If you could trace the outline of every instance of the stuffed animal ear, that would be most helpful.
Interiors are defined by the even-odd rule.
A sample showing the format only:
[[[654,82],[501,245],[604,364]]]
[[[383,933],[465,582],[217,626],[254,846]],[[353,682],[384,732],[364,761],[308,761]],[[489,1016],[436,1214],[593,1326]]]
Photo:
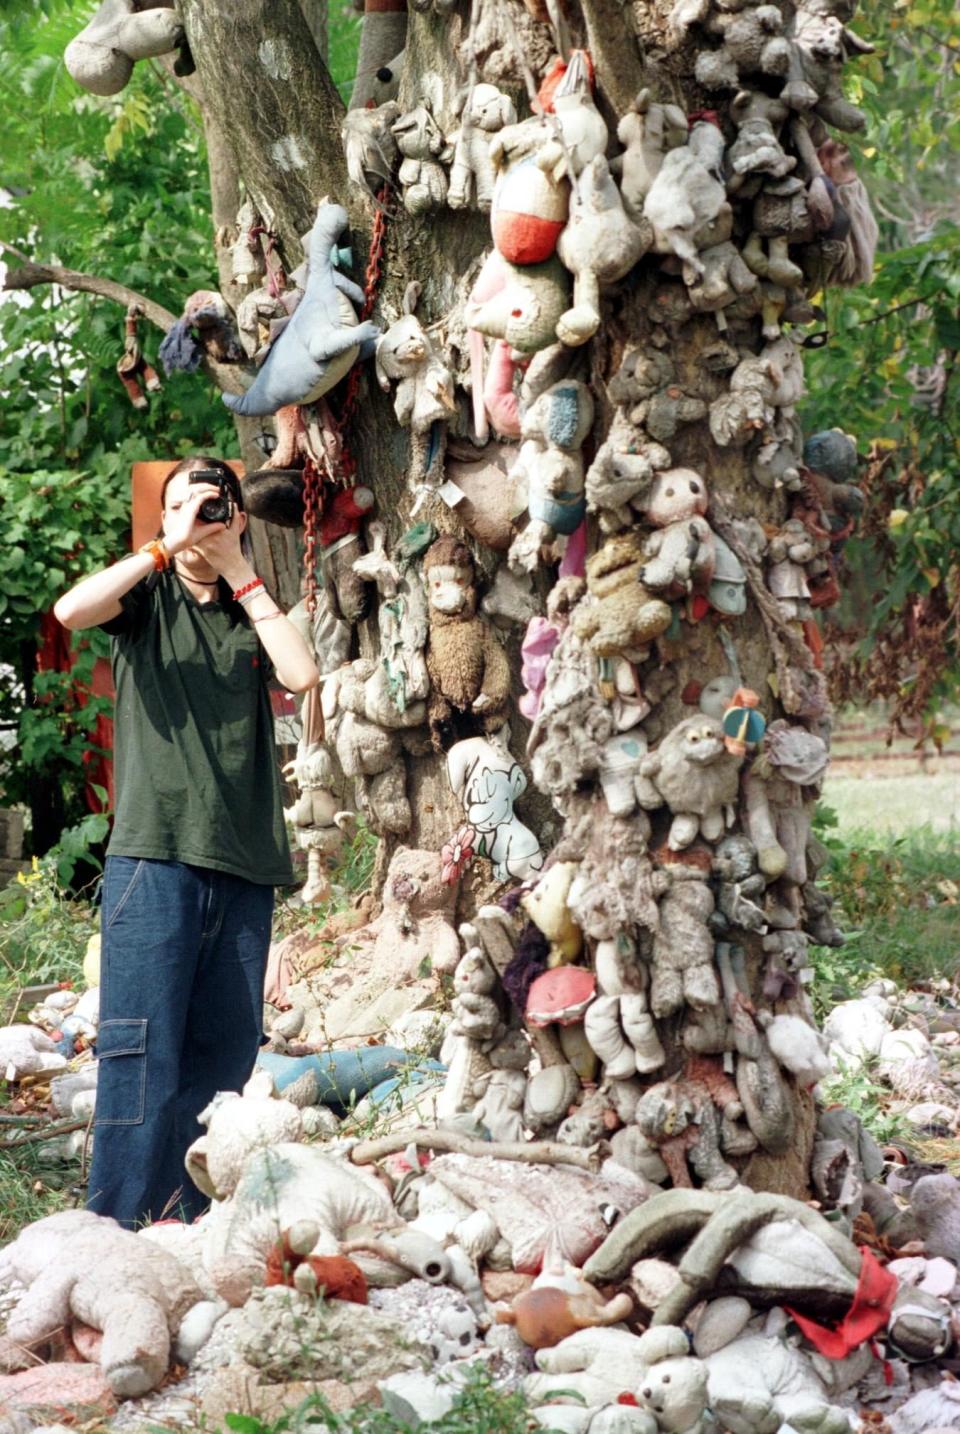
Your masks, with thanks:
[[[405,289],[402,304],[402,310],[405,315],[413,315],[421,293],[422,287],[419,281],[414,280],[409,282]]]

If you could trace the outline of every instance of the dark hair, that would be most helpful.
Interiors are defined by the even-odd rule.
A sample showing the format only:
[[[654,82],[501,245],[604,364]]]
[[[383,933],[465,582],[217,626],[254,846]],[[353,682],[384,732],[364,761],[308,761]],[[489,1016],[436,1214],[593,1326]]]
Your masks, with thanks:
[[[219,458],[204,456],[190,456],[182,459],[172,467],[163,482],[160,497],[162,511],[165,506],[165,498],[167,489],[171,481],[176,477],[195,468],[209,468],[217,471],[222,477],[229,491],[232,500],[238,511],[246,513],[241,484],[236,474],[226,461]],[[248,561],[252,561],[253,552],[249,529],[241,536],[241,552]],[[162,538],[162,528],[158,536]]]
[[[239,511],[245,511],[241,484],[232,468],[222,459],[203,456],[191,456],[182,459],[171,469],[164,480],[161,490],[161,508],[165,508],[165,497],[168,486],[175,477],[196,467],[214,469],[221,475],[229,490],[234,503]]]

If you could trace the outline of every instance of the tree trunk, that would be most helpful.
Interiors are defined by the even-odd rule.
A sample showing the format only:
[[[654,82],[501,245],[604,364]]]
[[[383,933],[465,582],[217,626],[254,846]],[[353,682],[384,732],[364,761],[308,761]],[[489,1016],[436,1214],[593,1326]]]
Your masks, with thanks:
[[[672,0],[585,0],[567,19],[572,46],[590,49],[596,73],[595,103],[611,134],[607,154],[620,154],[616,126],[647,87],[656,115],[634,115],[633,163],[663,164],[667,140],[654,155],[654,122],[677,123],[657,107],[678,105],[705,144],[722,132],[732,221],[712,209],[713,239],[680,234],[682,218],[657,217],[656,242],[622,278],[602,288],[600,331],[584,348],[556,349],[557,376],[589,383],[597,415],[582,452],[588,475],[647,457],[651,466],[631,508],[591,504],[586,552],[596,555],[611,532],[648,545],[609,609],[594,576],[582,609],[633,627],[656,544],[674,579],[658,583],[671,620],[641,659],[639,638],[604,647],[597,632],[580,643],[602,678],[591,712],[610,705],[609,669],[637,681],[647,712],[633,732],[657,754],[637,783],[653,826],[635,878],[660,896],[659,912],[613,933],[589,929],[584,963],[614,936],[637,948],[640,972],[673,963],[683,988],[678,1001],[651,990],[665,1060],[646,1072],[645,1086],[671,1079],[664,1101],[689,1101],[702,1128],[725,1099],[707,1089],[722,1067],[736,1076],[759,1147],[746,1163],[745,1178],[756,1187],[801,1194],[807,1186],[814,1120],[812,1099],[772,1059],[761,1029],[745,1036],[752,1010],[808,1014],[802,966],[814,904],[802,872],[812,807],[822,773],[813,761],[805,783],[787,770],[768,729],[808,750],[830,731],[800,565],[811,557],[760,555],[799,502],[800,438],[792,419],[794,344],[777,337],[782,312],[803,319],[803,285],[786,291],[761,274],[771,231],[755,244],[750,236],[768,189],[791,170],[812,190],[818,167],[809,154],[826,137],[821,119],[772,111],[761,97],[749,132],[737,88],[778,93],[783,74],[759,76],[704,90],[693,77],[697,54],[716,51],[726,9],[712,31],[694,24],[681,36],[669,30]],[[356,277],[361,277],[376,208],[370,196],[349,185],[339,135],[343,109],[296,0],[241,0],[226,8],[212,0],[178,0],[212,121],[231,146],[246,191],[273,213],[288,270],[300,260],[300,240],[324,195],[347,205],[353,230]],[[399,105],[402,113],[427,100],[444,136],[456,129],[465,96],[477,81],[501,86],[522,116],[529,113],[524,70],[540,85],[556,47],[549,27],[512,0],[460,2],[450,14],[411,13]],[[416,314],[459,381],[448,437],[476,444],[468,398],[468,342],[462,304],[490,241],[490,217],[474,208],[409,214],[396,195],[390,200],[383,278],[375,313],[384,328],[398,318],[409,281],[422,285]],[[670,734],[695,720],[717,734],[700,688],[730,676],[755,694],[768,726],[767,741],[747,752],[726,820],[760,847],[768,805],[789,864],[761,849],[760,866],[721,880],[716,848],[724,830],[673,790],[665,770]],[[410,437],[367,369],[347,439],[358,462],[357,480],[373,488],[389,551],[414,520],[466,540],[487,591],[505,557],[473,538],[441,495],[428,490],[413,517]],[[643,810],[614,825],[600,793],[597,760],[589,760],[574,782],[530,786],[518,810],[548,853],[578,864],[603,888],[602,848],[622,883],[620,836],[645,830]],[[465,818],[447,777],[447,756],[420,739],[404,744],[410,828],[386,837],[385,858],[398,842],[436,851]],[[730,1025],[717,1036],[716,966],[684,978],[704,937],[704,907],[742,897],[737,880],[756,892],[764,926],[741,907],[709,930],[745,953],[746,991],[727,994]],[[689,470],[710,491],[706,519],[646,520],[654,469]],[[723,615],[706,559],[699,577],[684,570],[702,542],[715,557],[715,537],[725,540],[748,596],[744,613]],[[521,626],[504,639],[511,667],[510,750],[524,766],[529,724],[519,715]],[[810,225],[802,236],[793,219],[790,256],[804,265],[806,290],[819,288],[828,264]],[[501,890],[480,861],[460,889],[461,916]],[[544,551],[533,584],[541,606],[556,580],[556,552]],[[749,135],[775,152],[765,165],[750,153],[736,176],[732,149]],[[757,473],[762,441],[789,471],[786,482]],[[357,634],[362,655],[380,657],[375,616]],[[708,1076],[681,1072],[696,1050],[715,1056]],[[775,598],[766,583],[774,568],[798,590]],[[590,738],[575,726],[565,755],[579,761]],[[712,894],[692,917],[681,893],[708,889]],[[612,427],[633,435],[615,454],[603,446]],[[574,614],[551,665],[570,657]],[[684,749],[679,759],[689,787],[700,780]],[[749,239],[757,272],[744,270],[740,256]],[[768,1127],[778,1100],[785,1110],[780,1133]],[[746,397],[723,417],[733,387]],[[791,160],[777,170],[777,136]],[[705,246],[713,268],[697,283]],[[666,921],[677,924],[672,946],[664,934]],[[729,743],[716,762],[733,766]],[[700,185],[716,183],[702,162]],[[692,809],[692,835],[678,830]]]

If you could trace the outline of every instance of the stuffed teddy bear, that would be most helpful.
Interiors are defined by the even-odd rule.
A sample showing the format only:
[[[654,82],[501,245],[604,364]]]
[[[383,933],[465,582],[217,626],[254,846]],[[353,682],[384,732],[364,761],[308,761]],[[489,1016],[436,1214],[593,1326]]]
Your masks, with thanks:
[[[400,116],[391,127],[402,158],[397,178],[403,192],[403,203],[408,213],[417,216],[443,206],[447,195],[447,177],[442,164],[450,162],[453,151],[426,104],[420,104],[414,109]]]
[[[669,451],[659,443],[648,441],[637,429],[622,411],[617,410],[607,436],[586,473],[585,486],[588,510],[599,513],[600,527],[606,533],[630,526],[634,518],[634,510],[642,510],[657,472],[670,467],[671,459]]]
[[[662,1325],[640,1336],[641,1356],[647,1363],[646,1375],[634,1392],[640,1407],[653,1415],[657,1430],[667,1434],[709,1434],[713,1427],[712,1417],[708,1415],[707,1370],[702,1360],[690,1355],[688,1338],[685,1330],[676,1326]]]
[[[730,175],[728,186],[730,193],[736,193],[752,176],[765,175],[779,179],[792,172],[797,164],[796,157],[785,152],[780,143],[777,132],[788,114],[787,106],[781,101],[759,92],[740,91],[730,103],[730,117],[737,129],[737,137],[726,151],[726,161]]]
[[[450,137],[454,147],[447,202],[452,209],[467,208],[474,202],[479,210],[489,210],[494,197],[495,172],[490,152],[491,137],[505,126],[514,124],[517,118],[514,104],[508,96],[492,84],[480,83],[473,85],[468,94],[461,116],[460,129]]]
[[[707,1010],[719,1004],[721,993],[714,962],[714,937],[709,923],[714,911],[714,898],[706,879],[708,874],[698,862],[673,861],[664,868],[669,884],[659,903],[659,924],[653,939],[650,1003],[655,1016],[662,1018],[679,1010],[685,1002],[696,1010]]]
[[[218,1092],[197,1118],[199,1124],[206,1128],[206,1133],[192,1143],[185,1158],[186,1167],[198,1188],[213,1199],[224,1199],[236,1186],[241,1177],[245,1161],[255,1152],[286,1141],[298,1141],[304,1133],[302,1111],[290,1100],[277,1095],[272,1076],[266,1070],[256,1070],[240,1091]]]
[[[444,446],[437,425],[445,423],[456,409],[453,397],[453,377],[413,312],[420,290],[419,284],[413,283],[407,286],[403,302],[403,317],[393,324],[377,343],[375,369],[381,388],[389,392],[390,381],[397,381],[394,408],[398,423],[411,431],[411,466],[409,476],[412,487],[427,480],[431,473],[442,469]]]
[[[635,660],[645,653],[651,641],[663,633],[670,624],[672,615],[669,604],[647,592],[641,581],[644,564],[643,540],[637,532],[626,532],[608,538],[601,548],[586,561],[587,597],[578,604],[573,613],[572,626],[577,637],[587,642],[599,658],[633,654]]]
[[[669,848],[675,852],[689,846],[700,833],[709,842],[717,841],[732,822],[738,791],[740,758],[726,751],[722,724],[714,718],[698,715],[683,719],[663,738],[658,747],[643,760],[640,773],[651,782],[640,803],[650,809],[665,803],[674,816],[668,840]]]
[[[184,34],[179,17],[167,0],[146,0],[145,4],[132,0],[103,0],[88,24],[67,46],[64,55],[65,66],[76,82],[91,93],[104,96],[116,94],[124,88],[131,77],[135,61],[168,53],[183,44]]]
[[[695,75],[698,82],[707,90],[741,90],[745,77],[759,75],[785,78],[791,65],[791,46],[784,34],[783,16],[775,5],[754,3],[745,7],[738,4],[731,13],[726,9],[712,15],[707,26],[708,32],[722,36],[720,49],[700,51],[695,64]]]
[[[522,444],[510,477],[525,487],[530,521],[511,546],[508,561],[516,569],[534,572],[539,560],[540,550],[558,534],[568,537],[579,526],[585,512],[583,465],[579,450],[593,425],[594,409],[592,397],[586,384],[573,380],[553,384],[525,410],[521,422]]]
[[[203,1297],[190,1271],[169,1253],[146,1242],[111,1219],[83,1210],[68,1210],[43,1218],[26,1227],[0,1254],[0,1284],[12,1280],[25,1287],[7,1322],[7,1339],[26,1347],[40,1343],[74,1320],[104,1332],[99,1360],[110,1389],[120,1398],[138,1397],[157,1387],[167,1373],[172,1339],[184,1317]]]
[[[687,1165],[693,1170],[707,1190],[729,1191],[740,1181],[737,1172],[724,1160],[721,1150],[721,1115],[708,1090],[696,1082],[674,1079],[649,1087],[637,1103],[635,1121],[641,1133],[659,1152],[666,1165],[675,1188],[688,1188],[693,1184]]]
[[[648,220],[636,222],[628,216],[606,160],[602,153],[593,158],[580,175],[576,192],[571,201],[568,220],[558,240],[557,251],[562,262],[574,275],[574,306],[560,317],[557,328],[558,337],[569,346],[578,346],[588,341],[600,327],[600,286],[615,283],[630,271],[651,245],[653,234]]]
[[[644,514],[646,521],[658,531],[648,536],[644,545],[645,562],[638,576],[644,587],[673,598],[695,590],[705,591],[712,579],[715,563],[715,553],[712,530],[703,516],[707,509],[708,497],[705,481],[696,471],[686,468],[671,468],[657,475]]]
[[[849,1412],[829,1402],[824,1387],[804,1353],[778,1337],[745,1334],[706,1358],[708,1398],[711,1406],[731,1434],[776,1434],[784,1425],[821,1434],[850,1434]]]
[[[535,1359],[539,1373],[528,1375],[524,1382],[524,1391],[530,1399],[538,1402],[563,1399],[571,1393],[578,1404],[593,1408],[615,1403],[621,1394],[635,1390],[645,1378],[648,1362],[643,1353],[641,1338],[626,1330],[613,1327],[594,1327],[576,1331],[553,1347],[538,1350]]]
[[[474,563],[468,548],[455,536],[447,535],[436,540],[425,554],[423,572],[428,597],[429,625],[426,660],[431,685],[428,713],[432,741],[439,752],[453,736],[474,735],[478,726],[483,733],[491,733],[502,727],[507,718],[510,689],[510,669],[508,659],[490,624],[477,614],[477,594]]]

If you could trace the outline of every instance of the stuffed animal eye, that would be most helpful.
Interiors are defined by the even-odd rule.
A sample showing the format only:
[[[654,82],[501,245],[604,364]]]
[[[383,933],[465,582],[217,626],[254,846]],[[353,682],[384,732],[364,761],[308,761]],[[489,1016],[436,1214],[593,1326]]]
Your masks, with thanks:
[[[700,492],[700,488],[698,483],[694,482],[690,482],[689,486],[691,492],[696,494]]]
[[[515,309],[511,311],[511,316],[517,318],[522,316],[522,309]]]
[[[463,1332],[460,1337],[460,1344],[464,1346],[471,1344],[471,1335],[467,1332]]]
[[[669,498],[674,497],[674,490],[672,486],[665,491],[665,496]]]
[[[662,1383],[666,1385],[671,1382],[671,1377],[668,1375],[663,1376]]]

